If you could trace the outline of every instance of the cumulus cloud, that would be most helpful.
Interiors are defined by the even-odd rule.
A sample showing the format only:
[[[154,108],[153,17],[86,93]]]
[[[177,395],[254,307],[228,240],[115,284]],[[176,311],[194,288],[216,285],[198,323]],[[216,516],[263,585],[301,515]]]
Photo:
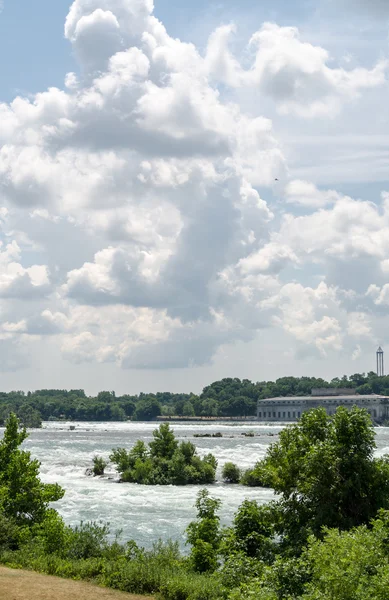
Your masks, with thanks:
[[[367,315],[368,307],[381,308],[387,303],[385,281],[389,268],[389,201],[384,195],[381,205],[352,198],[332,189],[321,189],[313,182],[289,177],[288,164],[271,119],[261,107],[270,103],[278,114],[294,117],[336,117],[348,103],[355,103],[364,90],[379,88],[386,80],[386,60],[372,67],[346,69],[335,66],[328,51],[303,39],[298,29],[266,23],[251,37],[242,59],[229,50],[235,25],[219,27],[211,34],[204,54],[193,44],[172,38],[154,14],[152,0],[74,0],[65,23],[65,34],[79,63],[79,72],[64,74],[64,86],[0,104],[0,232],[5,241],[0,249],[0,338],[13,346],[11,366],[17,364],[18,344],[54,337],[64,357],[74,364],[111,362],[128,369],[184,367],[207,365],[226,344],[252,340],[264,327],[276,327],[299,348],[309,348],[323,357],[348,347],[351,356],[356,346],[374,335],[374,324]],[[245,110],[244,94],[250,93],[261,99],[256,110]],[[277,178],[283,206],[271,201],[270,190],[275,190]]]
[[[305,288],[300,284],[290,283],[285,285],[272,297],[263,301],[261,306],[275,308],[278,312],[274,318],[274,323],[280,326],[299,342],[306,346],[315,347],[324,358],[329,350],[341,350],[343,343],[343,334],[340,318],[337,313],[341,310],[335,288],[330,288],[324,283],[320,283],[317,288]],[[334,312],[336,316],[328,315]]]
[[[206,59],[206,63],[211,74],[225,83],[237,87],[251,86],[273,99],[279,113],[286,115],[293,114],[305,118],[336,116],[345,104],[354,100],[363,90],[383,85],[386,80],[386,74],[389,64],[387,60],[381,60],[372,69],[358,68],[347,70],[343,68],[330,66],[330,54],[323,48],[302,40],[297,27],[281,27],[274,23],[266,23],[250,38],[249,47],[254,54],[252,66],[248,69],[244,69],[231,54],[228,47],[228,39],[234,31],[234,27],[223,27],[215,32],[210,39]]]
[[[46,295],[50,290],[50,284],[48,271],[46,265],[32,265],[31,267],[25,268],[17,261],[21,254],[20,249],[17,243],[14,241],[2,249],[0,245],[0,297],[7,298],[22,298],[29,299]]]
[[[334,190],[320,190],[311,182],[299,180],[293,180],[286,185],[285,192],[286,201],[291,204],[301,205],[299,206],[316,208],[332,204],[341,198],[340,194]]]

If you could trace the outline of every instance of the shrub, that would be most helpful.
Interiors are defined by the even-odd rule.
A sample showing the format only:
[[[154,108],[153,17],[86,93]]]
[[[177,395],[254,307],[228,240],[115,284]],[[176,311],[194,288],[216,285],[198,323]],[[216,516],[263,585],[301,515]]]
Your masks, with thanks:
[[[96,456],[93,459],[93,475],[96,476],[100,476],[104,475],[105,468],[107,467],[107,463],[102,457]]]
[[[153,439],[148,446],[140,439],[128,453],[124,448],[113,449],[110,459],[115,464],[123,482],[131,482],[148,485],[170,485],[205,484],[215,482],[217,462],[214,456],[210,454],[202,459],[197,455],[196,447],[190,441],[178,443],[170,426],[166,422],[153,432]]]
[[[187,529],[187,543],[192,546],[190,557],[190,561],[194,570],[199,572],[214,571],[217,566],[217,555],[221,537],[220,535],[219,524],[220,519],[217,512],[221,504],[219,500],[210,497],[208,490],[201,490],[198,495],[196,502],[197,514],[197,520],[190,523]]]
[[[89,522],[85,523],[81,522],[79,526],[77,526],[73,529],[69,529],[68,545],[66,555],[72,559],[82,559],[102,557],[109,547],[109,543],[106,536],[109,534],[109,525],[100,525],[94,522]]]
[[[239,483],[241,475],[240,468],[239,470],[238,466],[231,462],[227,462],[224,466],[222,471],[222,475],[224,482],[232,484],[236,484]]]
[[[0,513],[0,551],[5,550],[13,550],[18,548],[19,544],[19,540],[20,528],[18,527],[13,519],[7,517]]]
[[[271,562],[275,551],[275,544],[274,540],[275,530],[274,524],[275,516],[275,510],[272,504],[264,505],[260,505],[255,501],[245,500],[239,508],[235,515],[230,537],[225,548],[225,552],[227,555],[235,551],[243,552],[247,556],[263,560],[266,562]]]
[[[263,487],[268,488],[268,477],[265,469],[262,463],[258,462],[254,468],[246,470],[241,477],[240,482],[242,485],[252,487]]]
[[[71,529],[65,525],[64,521],[55,510],[51,509],[47,513],[45,520],[41,523],[36,525],[33,529],[33,535],[36,541],[42,545],[42,551],[46,554],[54,554],[63,555],[66,553],[70,536]]]
[[[229,555],[224,562],[219,573],[222,584],[227,588],[232,589],[250,581],[251,579],[260,577],[264,570],[264,563],[256,559],[247,556],[241,552],[237,552]]]
[[[158,600],[221,600],[227,597],[227,591],[216,577],[212,577],[208,576],[182,573],[182,574],[172,576],[162,583],[159,592],[157,596]]]
[[[138,560],[130,561],[124,560],[105,562],[101,579],[101,583],[107,587],[116,589],[130,593],[145,594],[154,594],[159,590],[163,581],[166,581],[171,573],[159,565],[153,560],[147,560],[141,558]]]

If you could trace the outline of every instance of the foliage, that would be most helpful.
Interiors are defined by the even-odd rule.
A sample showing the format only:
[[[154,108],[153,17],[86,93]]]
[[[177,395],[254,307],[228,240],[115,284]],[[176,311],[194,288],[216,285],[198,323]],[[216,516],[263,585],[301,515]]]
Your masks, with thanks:
[[[182,573],[170,577],[161,585],[158,597],[159,600],[221,600],[227,597],[227,591],[217,579],[212,577],[196,574],[187,574]]]
[[[239,508],[229,528],[221,528],[218,513],[220,501],[211,497],[207,490],[202,490],[196,499],[197,518],[187,528],[188,557],[181,556],[177,543],[158,541],[150,551],[140,548],[132,541],[122,544],[117,536],[112,542],[107,525],[83,522],[76,528],[68,527],[55,510],[49,507],[50,498],[62,495],[62,490],[40,483],[39,464],[20,448],[27,435],[14,415],[10,416],[0,447],[0,562],[15,567],[32,569],[61,577],[92,580],[101,585],[132,593],[156,595],[157,600],[377,600],[387,600],[389,585],[389,510],[381,509],[388,506],[389,476],[387,458],[374,458],[374,433],[366,412],[355,409],[349,412],[340,408],[332,418],[319,409],[303,415],[299,423],[282,430],[278,441],[252,471],[278,492],[280,498],[263,506],[246,499]],[[198,461],[213,471],[217,467],[211,454],[201,461],[190,441],[178,443],[167,424],[155,431],[149,446],[139,440],[130,451],[119,449],[112,453],[123,472],[162,477],[198,467]]]
[[[140,400],[137,404],[133,417],[135,421],[146,421],[153,420],[161,414],[161,406],[157,399],[153,398],[148,398]]]
[[[95,476],[100,476],[104,475],[105,468],[107,467],[107,463],[102,457],[96,456],[93,459],[93,468],[92,468],[94,477]]]
[[[75,559],[97,558],[103,556],[107,550],[109,545],[107,539],[109,531],[109,526],[107,525],[90,522],[84,523],[82,522],[73,529],[69,529],[69,534],[67,544],[66,554],[68,558]]]
[[[241,472],[238,466],[235,464],[231,462],[227,462],[223,467],[222,473],[222,477],[224,481],[224,482],[228,483],[235,484],[239,483],[241,476]]]
[[[348,377],[334,378],[330,383],[322,379],[307,377],[283,377],[274,381],[262,381],[255,383],[246,379],[226,378],[205,387],[200,395],[165,392],[159,392],[155,394],[124,395],[118,396],[112,391],[100,391],[96,397],[87,397],[84,390],[39,390],[32,392],[13,391],[8,393],[0,393],[0,425],[4,423],[12,411],[17,415],[26,427],[39,427],[42,420],[119,421],[131,418],[137,420],[154,420],[159,415],[176,416],[250,417],[256,414],[258,400],[280,396],[308,396],[313,388],[327,388],[340,387],[353,389],[360,394],[387,394],[389,390],[389,376],[379,378],[374,372],[366,374],[355,374]]]
[[[277,515],[273,504],[260,505],[255,501],[245,500],[239,508],[234,517],[232,527],[224,532],[223,540],[221,548],[222,553],[227,557],[235,553],[242,553],[249,557],[255,558],[268,563],[272,561],[277,549],[274,539],[276,528],[276,520]]]
[[[47,514],[49,504],[62,498],[65,492],[58,484],[43,484],[39,478],[39,471],[40,463],[36,460],[32,460],[30,453],[24,450],[20,450],[19,446],[23,443],[27,436],[25,428],[20,429],[16,415],[11,414],[7,420],[5,432],[0,444],[0,513],[7,518],[13,519],[16,524],[30,526],[38,522],[42,522]]]
[[[160,427],[153,432],[153,440],[149,444],[150,452],[151,456],[158,458],[163,458],[171,460],[178,446],[178,443],[173,432],[168,423],[164,424],[161,424]]]
[[[375,446],[372,423],[366,411],[356,408],[349,411],[341,406],[332,417],[327,416],[325,409],[317,409],[304,414],[298,423],[281,431],[278,442],[270,447],[262,464],[268,482],[280,496],[277,506],[279,513],[278,531],[285,545],[299,552],[311,532],[319,538],[323,527],[335,527],[342,530],[367,523],[377,514],[378,509],[389,507],[389,459],[373,457]]]
[[[147,445],[139,439],[129,452],[122,448],[114,449],[109,458],[115,465],[121,476],[122,481],[148,485],[179,485],[213,483],[216,475],[217,462],[213,455],[208,455],[201,459],[197,454],[195,446],[190,441],[184,441],[179,444],[168,423],[159,425],[161,426],[153,432],[153,440]]]
[[[247,583],[252,579],[261,577],[264,571],[264,563],[257,559],[248,556],[242,552],[235,552],[233,551],[226,555],[220,569],[220,577],[222,585],[229,589],[235,588]]]
[[[389,549],[388,545],[389,525],[389,512],[380,512],[380,518],[374,521],[372,529],[362,526],[349,532],[340,532],[334,529],[326,530],[324,540],[320,541],[311,536],[307,557],[312,569],[312,579],[306,586],[306,591],[301,597],[305,600],[315,600],[329,598],[336,600],[364,600],[368,598],[376,600],[383,600],[388,597],[389,581]]]
[[[220,500],[216,499],[210,497],[208,490],[203,489],[198,494],[195,505],[197,509],[197,520],[190,523],[187,529],[187,544],[191,544],[191,550],[190,559],[194,570],[200,572],[215,571],[218,563],[217,556],[221,538],[220,529],[220,519],[217,512],[221,504]]]
[[[17,549],[19,544],[19,540],[20,528],[16,524],[14,520],[5,516],[4,514],[0,513],[0,551],[7,550],[12,550]]]
[[[240,484],[251,487],[269,487],[268,479],[268,475],[263,463],[258,461],[254,467],[254,468],[246,470],[241,477]]]

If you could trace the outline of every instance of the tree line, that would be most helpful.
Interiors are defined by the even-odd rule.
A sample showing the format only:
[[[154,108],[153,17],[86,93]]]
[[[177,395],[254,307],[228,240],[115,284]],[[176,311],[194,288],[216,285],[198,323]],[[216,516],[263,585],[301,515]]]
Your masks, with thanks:
[[[281,396],[308,396],[313,388],[351,388],[360,394],[389,394],[389,376],[379,377],[373,372],[336,378],[328,381],[321,378],[307,377],[283,377],[274,381],[260,381],[255,383],[247,379],[225,378],[205,387],[201,394],[161,392],[153,394],[141,393],[137,395],[124,394],[118,397],[114,391],[101,391],[95,396],[87,396],[84,390],[39,390],[31,392],[16,391],[0,393],[0,425],[4,423],[10,413],[14,412],[27,427],[39,427],[42,421],[57,420],[96,421],[124,421],[130,419],[138,421],[154,420],[157,416],[206,417],[246,417],[255,415],[258,400]]]

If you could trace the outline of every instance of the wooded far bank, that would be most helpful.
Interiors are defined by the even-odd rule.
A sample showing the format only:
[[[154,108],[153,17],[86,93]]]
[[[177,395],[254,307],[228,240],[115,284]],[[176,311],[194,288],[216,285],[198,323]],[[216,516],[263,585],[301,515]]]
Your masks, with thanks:
[[[68,390],[46,389],[26,393],[22,391],[0,392],[0,425],[4,424],[10,412],[15,412],[26,427],[40,427],[42,421],[57,420],[92,421],[123,421],[127,420],[144,421],[155,420],[158,416],[201,417],[249,417],[255,415],[258,400],[282,396],[308,396],[313,388],[353,388],[357,394],[389,394],[389,377],[379,377],[373,372],[366,374],[354,374],[350,376],[337,377],[329,381],[320,378],[306,377],[283,377],[274,381],[265,381],[253,382],[247,379],[227,378],[215,382],[204,388],[201,394],[165,392],[116,395],[114,391],[101,391],[95,396],[87,396],[84,390]]]

